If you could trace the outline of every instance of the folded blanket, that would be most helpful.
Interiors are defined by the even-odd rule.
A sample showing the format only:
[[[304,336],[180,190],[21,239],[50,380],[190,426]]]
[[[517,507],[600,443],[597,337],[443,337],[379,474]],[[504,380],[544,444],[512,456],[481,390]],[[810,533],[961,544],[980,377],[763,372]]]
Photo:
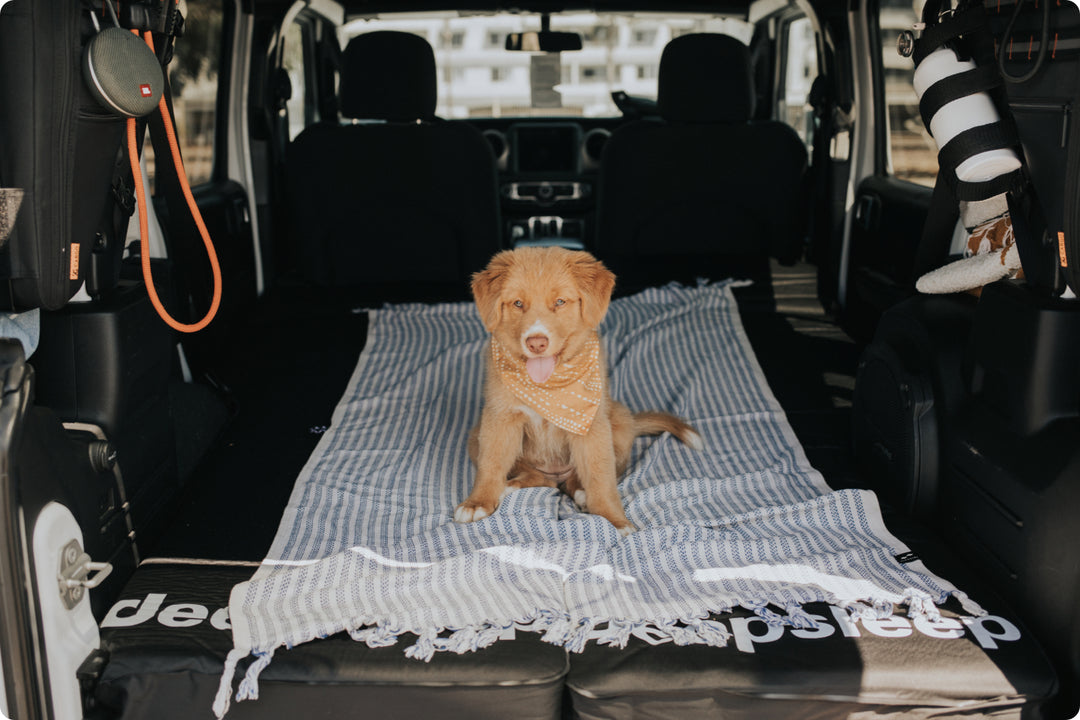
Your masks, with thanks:
[[[372,646],[392,645],[406,631],[419,637],[404,653],[425,662],[441,651],[474,651],[522,629],[543,633],[543,639],[579,653],[590,640],[623,647],[631,636],[724,646],[730,631],[715,615],[739,606],[751,609],[768,623],[816,627],[801,605],[821,601],[848,608],[854,617],[889,616],[895,604],[906,605],[910,615],[935,618],[936,605],[955,595],[973,615],[983,612],[952,585],[933,575],[885,529],[874,494],[859,490],[832,491],[808,462],[750,349],[728,284],[653,289],[613,302],[601,330],[610,371],[612,395],[634,410],[663,409],[687,418],[704,437],[705,450],[693,451],[669,436],[637,439],[630,466],[619,487],[629,518],[641,530],[624,538],[603,518],[579,512],[567,497],[550,488],[526,488],[507,495],[493,516],[472,524],[452,523],[453,510],[469,493],[474,473],[466,451],[467,431],[479,420],[487,336],[472,305],[393,306],[371,312],[368,344],[325,435],[298,479],[270,552],[250,581],[235,586],[229,603],[234,642],[215,707],[219,718],[226,711],[237,661],[250,654],[257,656],[240,684],[237,699],[257,698],[257,678],[275,650],[343,631]]]

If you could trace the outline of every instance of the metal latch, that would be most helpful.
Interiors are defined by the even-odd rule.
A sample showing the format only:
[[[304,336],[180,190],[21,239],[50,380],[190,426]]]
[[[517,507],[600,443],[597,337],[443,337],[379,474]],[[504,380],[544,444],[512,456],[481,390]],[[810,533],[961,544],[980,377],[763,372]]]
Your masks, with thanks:
[[[94,562],[81,546],[77,539],[72,539],[62,550],[60,569],[57,576],[61,598],[66,609],[73,609],[83,598],[85,590],[96,588],[111,572],[113,568],[109,562]],[[90,578],[90,572],[96,573]]]

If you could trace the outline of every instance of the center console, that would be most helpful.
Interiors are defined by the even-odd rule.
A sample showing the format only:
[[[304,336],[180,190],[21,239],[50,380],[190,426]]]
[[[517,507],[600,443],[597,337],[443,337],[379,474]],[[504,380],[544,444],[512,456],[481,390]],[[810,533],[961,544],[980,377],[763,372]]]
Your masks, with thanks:
[[[598,146],[593,141],[597,133],[607,134],[606,130],[594,129],[585,134],[580,125],[573,122],[521,122],[509,125],[500,161],[502,176],[501,190],[505,222],[506,241],[512,246],[535,245],[557,245],[577,249],[586,248],[593,220],[595,172],[599,165],[599,154],[588,151]]]

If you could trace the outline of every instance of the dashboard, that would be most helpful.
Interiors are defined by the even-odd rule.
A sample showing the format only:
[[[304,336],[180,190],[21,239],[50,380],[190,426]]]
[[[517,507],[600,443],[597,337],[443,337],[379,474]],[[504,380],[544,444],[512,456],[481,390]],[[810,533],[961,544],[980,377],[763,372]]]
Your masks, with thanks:
[[[508,247],[526,245],[560,245],[572,248],[587,248],[592,244],[595,210],[594,194],[604,146],[613,126],[621,122],[620,118],[567,120],[561,119],[498,120],[470,121],[481,130],[491,146],[497,160],[504,225],[504,242]]]

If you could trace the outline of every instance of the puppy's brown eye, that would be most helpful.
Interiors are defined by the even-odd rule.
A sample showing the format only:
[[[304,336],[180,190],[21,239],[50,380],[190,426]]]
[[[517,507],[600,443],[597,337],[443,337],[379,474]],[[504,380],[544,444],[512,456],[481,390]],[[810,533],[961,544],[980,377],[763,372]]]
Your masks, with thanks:
[[[555,300],[554,305],[557,307],[565,305],[565,300],[561,298],[559,298]]]
[[[519,309],[524,307],[524,304],[522,300],[517,300],[513,302],[514,307],[519,308]]]

